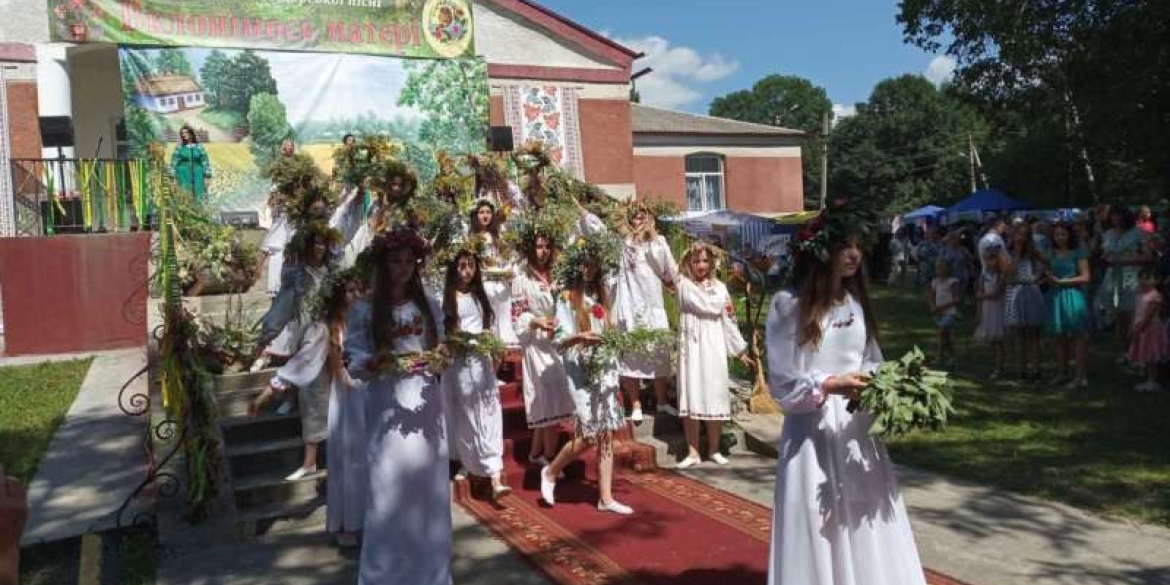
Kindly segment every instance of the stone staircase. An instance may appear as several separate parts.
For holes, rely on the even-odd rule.
[[[303,455],[300,414],[295,406],[287,415],[281,415],[275,412],[281,401],[278,396],[256,417],[247,416],[247,406],[264,388],[275,371],[270,369],[259,372],[231,374],[217,378],[214,390],[220,411],[220,423],[236,511],[237,533],[246,538],[261,536],[270,532],[303,528],[315,525],[324,526],[325,481],[327,476],[324,443],[319,450],[318,473],[294,481],[285,481],[285,477],[300,466]]]

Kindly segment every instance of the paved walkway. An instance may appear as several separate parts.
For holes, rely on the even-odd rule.
[[[55,356],[4,358],[0,365],[9,365],[94,356],[94,360],[75,400],[53,438],[28,489],[29,517],[21,542],[22,546],[51,541],[106,529],[115,525],[112,515],[144,476],[146,460],[143,446],[145,418],[127,416],[117,406],[117,392],[128,379],[146,365],[145,348]],[[144,376],[135,381],[131,391],[145,392],[147,382]]]

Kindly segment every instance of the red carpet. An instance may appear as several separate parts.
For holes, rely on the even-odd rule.
[[[631,518],[597,512],[595,465],[591,454],[567,470],[568,478],[558,483],[556,506],[549,508],[540,501],[538,469],[522,461],[528,450],[527,431],[523,429],[522,403],[517,405],[518,389],[510,384],[500,390],[505,406],[506,475],[515,492],[496,505],[483,496],[491,489],[483,482],[456,482],[455,500],[556,583],[596,585],[626,583],[652,585],[703,585],[719,583],[750,585],[766,583],[771,521],[770,509],[672,472],[654,469],[653,447],[634,442],[627,430],[619,446],[614,490],[616,499],[636,509]],[[959,582],[927,570],[930,585],[963,585]]]

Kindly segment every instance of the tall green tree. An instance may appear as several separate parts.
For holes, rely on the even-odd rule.
[[[709,115],[761,124],[779,126],[805,131],[808,137],[802,149],[803,183],[807,207],[819,200],[822,118],[827,112],[831,118],[832,103],[824,89],[801,77],[772,74],[756,82],[751,89],[736,91],[714,99],[709,109]]]
[[[214,49],[208,54],[200,71],[200,80],[205,93],[206,103],[215,108],[222,108],[222,88],[232,66],[232,61],[220,49]]]
[[[280,144],[283,140],[292,136],[293,131],[288,121],[285,107],[276,96],[268,93],[260,93],[253,96],[247,116],[250,129],[250,141],[249,148],[255,159],[257,168],[262,170],[268,168],[274,160]]]
[[[486,147],[489,105],[486,65],[482,59],[460,59],[456,60],[407,60],[408,78],[398,100],[399,105],[415,107],[427,115],[420,127],[418,139],[433,149],[444,149],[454,152],[480,152]]]
[[[244,114],[249,113],[254,95],[264,93],[273,96],[278,95],[277,85],[267,61],[251,50],[245,50],[234,57],[226,71],[221,83],[217,88],[217,96],[220,108]]]
[[[158,75],[182,75],[190,77],[194,77],[194,71],[192,66],[186,55],[182,50],[173,48],[165,48],[160,50],[155,57],[154,62],[154,69]]]
[[[888,212],[906,211],[928,203],[946,204],[966,196],[970,191],[968,151],[969,137],[981,145],[987,142],[987,126],[976,112],[946,91],[940,90],[921,76],[905,75],[881,81],[875,88],[867,101],[857,104],[857,114],[839,123],[830,138],[830,179],[835,191],[863,198]]]

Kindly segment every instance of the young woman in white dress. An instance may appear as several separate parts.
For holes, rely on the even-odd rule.
[[[397,231],[375,240],[371,322],[360,329],[370,334],[349,337],[351,356],[374,356],[350,362],[351,373],[356,377],[369,380],[367,406],[369,493],[360,562],[359,584],[372,585],[395,583],[418,585],[449,585],[452,534],[447,440],[443,400],[438,378],[426,367],[393,368],[380,365],[407,360],[422,367],[428,351],[446,353],[440,307],[425,295],[421,278],[426,243],[414,232]]]
[[[840,205],[823,213],[817,228],[806,229],[807,235],[823,234],[823,257],[803,250],[796,255],[796,289],[775,294],[767,318],[766,340],[770,390],[786,413],[779,445],[769,577],[769,585],[925,585],[925,580],[912,531],[886,448],[880,440],[867,435],[873,417],[863,411],[849,412],[847,404],[866,387],[871,373],[882,360],[877,321],[868,299],[858,234],[865,231]]]
[[[260,258],[258,263],[262,268],[266,263],[266,291],[269,297],[274,297],[279,291],[283,261],[284,249],[292,238],[294,231],[289,222],[287,213],[285,209],[286,197],[273,187],[269,195],[267,203],[270,214],[270,225],[260,245]]]
[[[541,472],[541,495],[548,505],[555,504],[555,483],[566,467],[591,447],[597,449],[599,481],[598,510],[623,515],[633,514],[633,509],[614,498],[612,487],[614,454],[613,433],[627,425],[619,396],[618,367],[616,358],[600,364],[588,364],[592,358],[589,348],[601,342],[600,334],[610,325],[610,293],[597,259],[578,254],[575,258],[580,262],[579,281],[567,284],[567,289],[557,301],[557,343],[564,355],[564,361],[574,406],[574,437]]]
[[[495,204],[485,198],[476,202],[469,221],[469,236],[483,238],[485,249],[480,259],[482,270],[481,277],[485,291],[488,296],[494,316],[488,327],[507,347],[519,347],[519,340],[511,325],[510,316],[510,308],[512,281],[515,275],[514,268],[504,256],[500,231],[500,217],[496,210]]]
[[[663,288],[675,290],[678,276],[676,264],[666,239],[656,233],[654,216],[645,204],[635,204],[628,212],[629,232],[625,239],[622,262],[618,273],[614,297],[614,321],[618,330],[628,332],[636,329],[669,330],[669,324],[664,303]],[[638,387],[641,380],[652,380],[658,411],[674,416],[678,416],[678,410],[668,403],[667,390],[671,369],[668,352],[663,350],[649,356],[632,354],[620,358],[620,370],[623,388],[632,405],[631,419],[638,423],[644,418]]]
[[[457,477],[466,478],[467,473],[490,478],[493,498],[503,497],[512,490],[502,482],[503,458],[502,413],[493,358],[482,354],[456,352],[451,366],[442,376],[442,385],[447,404],[448,435],[451,453],[462,465]],[[447,336],[465,334],[473,337],[493,336],[490,325],[494,320],[493,310],[482,280],[478,256],[468,250],[460,250],[447,268],[443,300],[444,323]]]
[[[573,401],[570,394],[564,364],[554,342],[554,335],[558,327],[551,270],[555,255],[555,244],[549,237],[538,235],[523,244],[528,263],[514,278],[512,292],[511,321],[523,352],[523,391],[528,427],[534,431],[529,453],[529,462],[546,465],[556,453],[561,423],[571,418],[573,411]]]
[[[678,282],[679,316],[679,411],[683,419],[688,455],[677,466],[684,469],[701,463],[699,448],[700,422],[706,425],[709,458],[719,464],[726,464],[729,460],[719,451],[722,421],[731,420],[730,385],[727,359],[735,356],[747,365],[752,364],[746,355],[747,345],[736,322],[734,306],[726,286],[714,276],[717,266],[717,253],[709,244],[699,241],[691,245],[682,257],[681,276]]]

